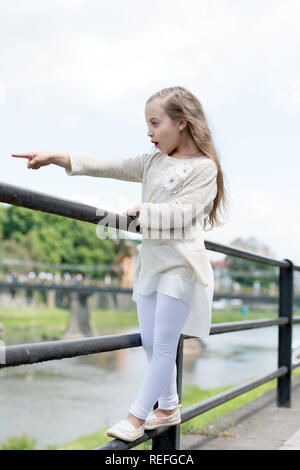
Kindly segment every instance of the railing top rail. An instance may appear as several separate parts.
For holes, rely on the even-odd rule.
[[[0,369],[19,365],[23,365],[84,355],[95,354],[110,351],[116,351],[122,349],[127,349],[142,346],[140,333],[130,333],[128,334],[119,334],[102,336],[88,337],[77,339],[48,341],[13,345],[9,345],[5,347],[5,362],[0,364]],[[243,321],[213,324],[210,333],[212,335],[229,332],[283,325],[287,325],[290,320],[286,317],[279,318]],[[293,323],[300,323],[300,317],[293,317]],[[182,335],[184,340],[195,337],[186,335]]]
[[[279,260],[265,256],[252,252],[245,250],[232,246],[222,244],[214,243],[216,242],[205,241],[206,248],[212,251],[219,252],[233,256],[253,261],[285,268],[288,268],[290,264],[288,260]],[[293,267],[296,268],[296,266]],[[300,271],[300,265],[299,268]]]
[[[60,198],[2,182],[0,182],[0,202],[49,213],[92,223],[99,224],[113,228],[120,229],[139,234],[139,225],[134,223],[133,218],[106,211],[102,209],[91,206],[66,199]],[[208,241],[205,241],[205,245],[208,250],[219,252],[233,256],[285,268],[290,267],[290,260],[279,260],[271,258],[231,246]],[[300,271],[300,266],[293,265],[295,270]]]
[[[129,224],[128,217],[110,212],[103,209],[70,200],[64,198],[60,198],[40,192],[35,191],[0,182],[0,202],[49,213],[95,224],[101,223],[102,219],[106,220],[101,225],[133,232],[138,234],[138,230],[135,230],[134,224],[130,223],[130,231],[128,226]]]

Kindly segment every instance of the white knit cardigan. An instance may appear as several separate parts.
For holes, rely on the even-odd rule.
[[[183,329],[183,333],[204,338],[209,335],[214,280],[212,268],[204,245],[203,218],[208,215],[217,192],[217,165],[207,156],[184,159],[177,159],[157,151],[128,158],[114,158],[70,153],[71,171],[65,170],[68,175],[83,175],[116,179],[142,183],[142,201],[139,219],[142,237],[142,241],[135,269],[133,300],[137,299],[136,292],[145,293],[160,284],[169,287],[163,290],[189,303],[191,312]]]

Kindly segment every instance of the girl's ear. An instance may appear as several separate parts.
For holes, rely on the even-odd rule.
[[[179,131],[185,130],[183,129],[186,128],[187,124],[187,120],[186,120],[182,118],[178,120],[177,127]]]

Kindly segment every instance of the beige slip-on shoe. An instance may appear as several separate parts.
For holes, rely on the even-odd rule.
[[[134,426],[132,423],[125,419],[110,427],[106,432],[106,435],[120,439],[129,442],[131,442],[137,439],[142,436],[143,436],[144,432],[144,428],[145,424],[143,423],[140,427],[136,428]]]
[[[151,430],[161,426],[171,426],[179,424],[181,421],[181,414],[180,410],[182,406],[180,403],[177,408],[173,413],[168,416],[160,417],[156,416],[155,412],[153,411],[150,412],[145,421],[144,428],[146,430]]]

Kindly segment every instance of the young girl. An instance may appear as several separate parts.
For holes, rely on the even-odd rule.
[[[208,226],[220,225],[216,211],[226,207],[226,194],[223,174],[202,106],[196,96],[185,88],[177,86],[163,89],[149,98],[146,103],[145,114],[149,137],[154,145],[153,152],[126,159],[75,154],[42,152],[11,155],[28,159],[27,168],[37,169],[51,163],[64,167],[68,175],[85,175],[117,179],[142,183],[142,203],[126,211],[128,215],[137,215],[143,236],[135,272],[132,299],[136,302],[142,345],[146,353],[149,364],[137,397],[131,406],[127,417],[107,430],[107,435],[128,441],[132,441],[142,436],[145,429],[153,429],[162,425],[175,425],[181,422],[176,381],[176,355],[180,333],[205,339],[209,336],[214,286],[213,271],[204,244],[203,230]],[[160,406],[154,411],[150,411],[158,400]]]

